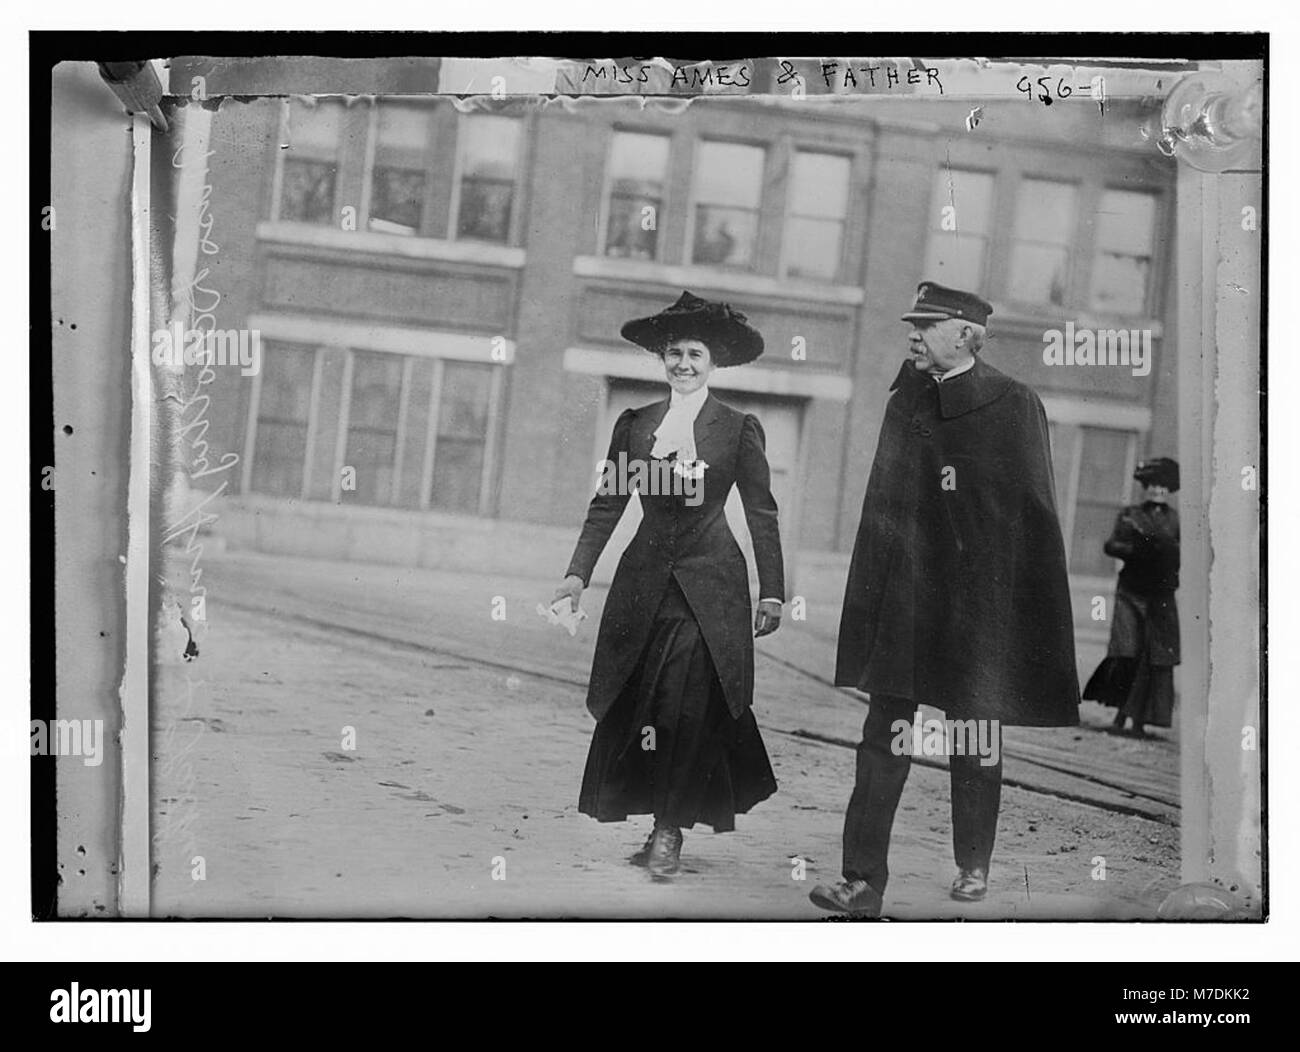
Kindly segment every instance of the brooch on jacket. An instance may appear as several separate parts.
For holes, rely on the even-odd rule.
[[[686,460],[674,459],[672,468],[673,474],[680,478],[696,480],[703,478],[704,472],[709,466],[703,459]]]

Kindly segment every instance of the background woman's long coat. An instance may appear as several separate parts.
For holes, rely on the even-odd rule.
[[[835,683],[942,707],[951,718],[997,719],[1008,725],[1061,726],[1077,724],[1079,697],[1071,610],[1063,543],[1056,511],[1047,422],[1041,402],[1031,390],[978,359],[970,370],[939,385],[906,362],[893,385],[869,481],[845,594]]]
[[[606,599],[598,636],[587,700],[588,709],[598,720],[606,713],[633,672],[649,638],[654,613],[671,577],[676,579],[695,614],[732,715],[737,717],[752,704],[753,678],[752,606],[745,558],[725,519],[725,503],[733,484],[739,489],[754,547],[762,598],[784,598],[784,573],[776,503],[772,496],[763,429],[756,418],[725,405],[709,394],[694,423],[697,457],[708,464],[701,482],[702,501],[691,507],[681,495],[639,495],[644,515],[638,531],[621,558]],[[567,573],[587,581],[631,494],[598,494],[592,501]],[[620,456],[650,464],[653,434],[668,410],[668,399],[620,414],[613,430],[608,459],[617,465]]]
[[[1123,508],[1104,547],[1106,554],[1124,560],[1116,591],[1107,656],[1125,658],[1145,657],[1153,666],[1172,666],[1180,664],[1180,630],[1175,595],[1179,581],[1180,559],[1180,528],[1177,510],[1162,504],[1139,504]]]

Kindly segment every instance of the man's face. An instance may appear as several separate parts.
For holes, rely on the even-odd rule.
[[[1142,497],[1143,501],[1152,501],[1160,503],[1167,503],[1169,498],[1170,492],[1167,487],[1160,485],[1156,485],[1142,484]]]
[[[967,345],[966,326],[958,319],[945,319],[937,321],[912,321],[908,340],[913,365],[919,371],[939,376],[955,367],[963,364],[973,356]]]
[[[669,343],[663,353],[663,358],[667,379],[672,389],[682,395],[690,394],[706,383],[714,367],[708,347],[701,340],[689,338],[678,338]]]

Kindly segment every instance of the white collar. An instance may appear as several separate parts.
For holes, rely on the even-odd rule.
[[[669,409],[675,411],[675,415],[683,412],[693,421],[697,416],[709,394],[709,389],[707,383],[689,394],[683,395],[675,390],[671,390],[670,405]]]
[[[675,451],[681,460],[695,461],[696,457],[694,423],[708,395],[707,383],[688,395],[681,395],[676,390],[671,391],[670,404],[663,419],[654,432],[655,441],[651,453],[651,457],[663,459]]]
[[[933,377],[937,383],[946,381],[971,369],[975,363],[975,358],[972,357],[965,362],[948,370],[941,375]]]

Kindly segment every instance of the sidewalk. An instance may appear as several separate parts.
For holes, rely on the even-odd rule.
[[[577,813],[576,796],[592,722],[582,704],[595,620],[573,639],[536,616],[537,582],[349,563],[325,563],[240,554],[204,559],[209,622],[199,633],[200,659],[190,666],[171,658],[159,667],[155,721],[155,913],[176,916],[653,917],[812,919],[826,916],[806,901],[812,884],[837,878],[841,816],[852,784],[854,753],[821,738],[856,740],[865,710],[857,702],[774,660],[789,653],[814,665],[825,642],[790,624],[760,646],[756,706],[781,790],[739,821],[735,834],[687,831],[681,876],[659,884],[623,861],[648,832],[649,818],[605,826]],[[1177,885],[1178,830],[1170,824],[1016,786],[1006,788],[989,900],[975,907],[950,902],[945,892],[952,875],[946,772],[916,765],[908,783],[895,832],[886,915],[895,918],[1151,916],[1165,891]],[[1170,749],[1168,743],[1129,742],[1079,730],[1078,750]],[[505,621],[490,617],[495,597],[504,599]],[[206,880],[192,880],[196,856],[202,856]],[[597,618],[600,595],[589,594],[590,616]],[[789,651],[765,647],[783,637]]]

